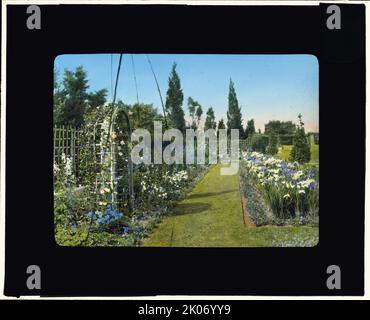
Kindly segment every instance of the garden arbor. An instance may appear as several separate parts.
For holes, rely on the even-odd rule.
[[[112,103],[108,105],[98,107],[87,115],[85,127],[82,133],[83,144],[81,168],[84,172],[83,176],[84,184],[90,185],[93,190],[91,190],[98,208],[103,208],[110,205],[113,209],[122,210],[128,207],[132,212],[134,208],[133,167],[131,159],[131,126],[128,114],[122,107]]]
[[[129,198],[129,206],[131,211],[135,210],[134,209],[134,199],[133,176],[133,166],[131,156],[131,138],[132,130],[128,114],[126,112],[121,106],[121,108],[114,103],[113,102],[112,109],[112,115],[110,125],[110,133],[109,137],[110,141],[110,151],[112,160],[111,163],[111,178],[113,190],[118,193],[114,186],[117,185],[113,182],[117,179],[116,173],[120,171],[119,167],[117,171],[117,164],[119,164],[119,156],[124,157],[124,152],[119,152],[117,149],[121,146],[118,146],[122,144],[124,145],[124,136],[123,131],[119,128],[124,128],[123,119],[126,125],[127,135],[127,158],[126,156],[127,164],[128,192]],[[117,140],[117,138],[121,137],[123,140]],[[114,199],[115,192],[111,198]],[[119,141],[118,144],[119,144],[117,147],[117,141]],[[121,134],[117,135],[117,132]]]
[[[129,117],[123,106],[115,103],[118,83],[123,54],[120,54],[119,59],[115,83],[113,98],[113,102],[109,105],[98,107],[88,115],[84,134],[87,144],[85,144],[85,158],[86,169],[91,173],[86,175],[90,180],[90,185],[94,185],[96,200],[98,207],[103,207],[109,205],[118,210],[123,209],[128,205],[131,212],[134,210],[134,193],[133,166],[131,156],[131,137],[132,129]],[[164,105],[158,82],[152,65],[148,55],[147,59],[153,75],[161,102],[164,116],[165,125],[167,128],[166,114]],[[136,75],[134,75],[136,89]]]

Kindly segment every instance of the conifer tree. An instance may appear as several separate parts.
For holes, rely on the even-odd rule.
[[[226,129],[226,128],[223,118],[221,118],[218,124],[217,128],[218,130],[222,129]]]
[[[60,124],[66,125],[70,125],[76,127],[81,127],[84,121],[84,115],[87,104],[87,100],[88,96],[87,92],[88,86],[87,74],[86,73],[82,66],[76,68],[75,72],[67,70],[66,69],[64,73],[63,84],[64,89],[63,90],[64,97],[65,97],[63,106],[60,111]]]
[[[227,124],[227,129],[238,129],[239,131],[239,138],[244,138],[244,131],[243,127],[242,122],[241,108],[239,106],[233,81],[230,79],[229,89],[228,100]]]
[[[185,129],[185,121],[184,112],[182,108],[183,100],[183,93],[181,87],[181,82],[176,70],[176,63],[173,63],[172,70],[168,82],[168,89],[167,91],[165,107],[170,119],[173,126],[182,131],[186,130]]]
[[[212,107],[211,107],[207,110],[205,124],[204,126],[204,130],[212,129],[216,129],[216,127],[215,116],[214,111]]]
[[[310,153],[310,146],[307,138],[305,133],[304,124],[302,121],[302,116],[303,115],[299,114],[298,119],[299,119],[299,123],[295,132],[295,134],[293,140],[293,145],[290,156],[290,160],[292,161],[296,161],[301,164],[309,162],[311,154]]]

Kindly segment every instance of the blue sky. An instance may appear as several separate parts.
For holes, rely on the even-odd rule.
[[[305,124],[306,132],[319,130],[318,125],[319,100],[318,95],[318,61],[313,55],[226,55],[182,54],[148,54],[154,69],[160,86],[163,97],[165,99],[169,76],[173,62],[177,62],[177,70],[180,77],[184,96],[184,111],[188,115],[186,103],[189,95],[202,105],[204,113],[212,105],[218,121],[222,116],[226,121],[228,90],[230,78],[233,80],[245,125],[247,120],[254,118],[257,129],[264,130],[264,124],[271,120],[290,120],[297,123],[297,116],[301,112]],[[117,98],[131,104],[136,102],[136,93],[132,60],[133,56],[135,68],[140,102],[153,104],[161,112],[161,106],[155,82],[145,54],[124,54],[122,64],[117,93]],[[89,91],[93,91],[105,88],[109,91],[108,100],[111,101],[111,85],[115,78],[119,54],[81,54],[79,55],[63,55],[56,57],[55,66],[61,79],[64,69],[72,70],[81,65],[86,69],[90,87]]]

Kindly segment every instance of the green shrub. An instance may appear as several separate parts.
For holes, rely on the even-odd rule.
[[[294,136],[293,134],[280,134],[279,137],[279,141],[281,145],[291,145],[293,144],[293,140]]]
[[[253,151],[264,153],[266,152],[266,149],[269,143],[269,137],[265,135],[261,134],[254,134],[249,137],[248,136],[247,142],[248,148]]]
[[[267,154],[272,155],[273,155],[277,154],[278,150],[278,136],[277,138],[276,134],[272,133],[269,137],[269,143],[266,149]]]
[[[306,163],[310,161],[311,152],[310,151],[310,145],[307,138],[305,134],[304,125],[301,114],[300,113],[298,117],[299,119],[299,124],[295,133],[293,141],[293,145],[292,150],[290,156],[290,160],[293,162],[297,162],[301,164]]]
[[[92,210],[92,204],[89,200],[91,191],[86,187],[77,187],[71,186],[69,187],[63,187],[55,190],[54,195],[54,220],[56,225],[61,226],[69,226],[78,223],[83,217],[83,213],[87,212]]]
[[[133,236],[129,235],[119,235],[113,234],[106,232],[90,232],[88,235],[87,231],[82,228],[77,228],[73,229],[69,228],[57,228],[55,232],[55,239],[58,245],[63,246],[93,246],[91,247],[100,246],[129,246],[134,244]]]

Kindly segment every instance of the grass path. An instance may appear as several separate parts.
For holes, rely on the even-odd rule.
[[[271,246],[272,242],[277,236],[292,237],[299,234],[312,233],[311,227],[281,227],[269,226],[254,228],[249,228],[244,225],[243,218],[243,213],[239,187],[238,175],[228,176],[220,176],[220,169],[221,165],[214,165],[188,196],[175,207],[173,213],[167,217],[153,229],[152,233],[142,242],[142,246],[171,247],[248,247]]]

